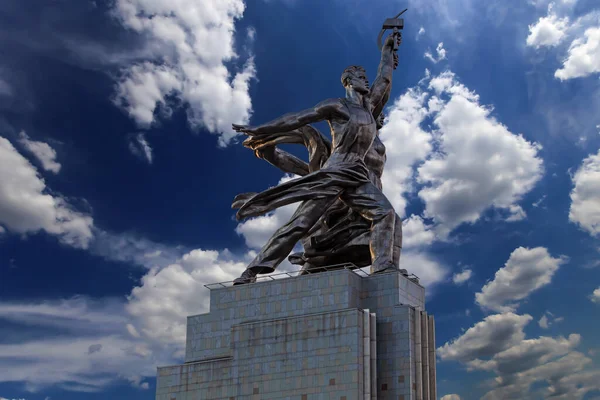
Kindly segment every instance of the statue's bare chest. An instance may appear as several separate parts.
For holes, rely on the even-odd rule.
[[[376,123],[371,112],[367,110],[362,106],[347,102],[348,112],[349,110],[350,121],[357,125],[368,125]]]

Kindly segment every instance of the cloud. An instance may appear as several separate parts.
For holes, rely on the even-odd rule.
[[[530,33],[526,40],[526,44],[537,49],[541,47],[557,47],[562,53],[566,49],[562,46],[558,46],[565,42],[571,41],[562,60],[562,67],[556,70],[554,76],[562,81],[570,79],[586,77],[592,74],[600,72],[600,25],[600,15],[597,10],[588,13],[571,22],[568,16],[563,15],[571,11],[574,1],[558,3],[560,12],[555,11],[555,3],[549,3],[547,16],[541,18],[534,24],[529,26]],[[557,14],[563,14],[562,18]]]
[[[155,268],[151,270],[142,278],[141,285],[134,288],[129,296],[126,311],[136,319],[136,331],[143,337],[182,348],[185,342],[187,316],[207,312],[209,304],[209,290],[203,285],[211,283],[231,281],[237,277],[247,266],[244,262],[232,259],[231,255],[226,251],[222,252],[196,249],[186,254],[176,263],[161,269]]]
[[[448,394],[441,397],[440,400],[461,400],[460,396],[456,394]]]
[[[574,333],[566,337],[541,337],[534,339],[525,339],[524,328],[532,319],[529,315],[520,316],[512,313],[490,315],[476,324],[455,340],[447,343],[437,350],[442,360],[457,360],[466,365],[469,371],[482,371],[493,372],[498,376],[484,385],[493,388],[481,398],[488,400],[515,398],[540,398],[581,399],[584,394],[592,390],[597,390],[600,371],[586,369],[593,361],[574,349],[581,343],[581,335]],[[533,384],[545,382],[543,389],[536,389]]]
[[[577,224],[583,229],[591,234],[596,236],[600,235],[600,150],[597,154],[593,154],[584,159],[581,165],[572,177],[574,187],[570,194],[571,202],[569,217],[570,221]]]
[[[559,18],[553,10],[554,3],[548,4],[548,16],[542,17],[534,24],[529,26],[529,34],[526,40],[527,46],[531,46],[537,49],[543,46],[552,47],[559,45],[565,38],[567,30],[569,26],[569,20],[567,17]]]
[[[187,316],[208,312],[210,291],[203,285],[218,282],[231,281],[245,269],[247,256],[236,258],[228,250],[214,251],[197,249],[189,252],[174,263],[163,268],[152,268],[132,290],[126,300],[105,298],[95,300],[85,297],[76,297],[66,300],[35,303],[0,303],[0,319],[9,321],[29,335],[16,335],[7,343],[0,344],[0,370],[9,372],[0,375],[0,382],[23,382],[26,391],[37,392],[47,387],[83,392],[100,392],[110,385],[124,381],[139,389],[149,389],[149,384],[143,379],[155,377],[157,365],[170,365],[180,363],[184,354]]]
[[[45,142],[35,141],[31,140],[27,134],[22,131],[19,135],[19,143],[23,146],[37,158],[45,170],[50,171],[56,174],[61,170],[61,163],[56,162],[56,151]]]
[[[472,270],[468,269],[466,269],[459,273],[455,273],[452,278],[453,282],[457,285],[461,285],[467,281],[472,277]]]
[[[463,362],[469,362],[477,359],[490,357],[502,351],[506,350],[519,343],[524,339],[523,327],[531,321],[532,317],[528,315],[517,315],[513,313],[505,313],[501,314],[490,315],[470,328],[461,336],[453,341],[449,342],[438,348],[437,352],[442,360],[457,360]]]
[[[553,276],[560,266],[567,261],[564,257],[552,258],[545,247],[537,247],[532,249],[520,247],[513,251],[505,265],[497,271],[493,280],[485,285],[480,292],[475,295],[476,301],[482,308],[501,312],[514,311],[519,305],[518,301],[522,300],[534,291],[550,283]]]
[[[547,329],[553,324],[562,322],[564,319],[564,317],[557,317],[549,311],[546,311],[542,316],[538,322],[538,325],[543,329]]]
[[[497,400],[509,398],[525,398],[529,394],[535,397],[570,400],[581,399],[589,392],[600,388],[598,381],[600,377],[600,370],[585,370],[592,364],[592,360],[581,353],[576,351],[569,351],[562,355],[572,344],[577,342],[578,335],[570,335],[568,340],[561,338],[557,339],[543,338],[538,339],[539,345],[527,349],[515,348],[515,352],[522,351],[510,366],[517,370],[511,374],[502,374],[496,380],[496,387],[486,394],[482,399],[489,400]],[[535,390],[532,386],[537,382],[547,383],[547,387]]]
[[[600,287],[599,287],[595,289],[589,297],[591,301],[597,304],[600,304]]]
[[[436,52],[437,56],[435,58],[429,50],[425,52],[424,57],[431,61],[432,62],[437,64],[439,62],[447,58],[446,55],[446,51],[443,46],[443,42],[439,42],[436,48]]]
[[[201,7],[190,7],[188,2],[183,0],[119,0],[115,3],[114,14],[124,26],[146,37],[149,42],[162,45],[162,51],[159,57],[132,65],[124,70],[121,78],[117,84],[115,103],[127,111],[140,127],[147,128],[156,120],[155,113],[159,108],[168,114],[172,97],[187,106],[188,122],[193,129],[202,128],[219,135],[219,144],[226,145],[236,134],[231,128],[231,123],[248,123],[252,107],[249,92],[249,82],[256,74],[253,59],[249,58],[238,72],[229,64],[239,58],[234,49],[235,21],[242,17],[245,7],[243,0],[208,0],[203,2]]]
[[[130,138],[129,143],[129,148],[132,153],[136,156],[152,165],[153,159],[153,153],[152,149],[148,143],[143,133],[139,133],[134,137]]]
[[[154,242],[148,239],[132,233],[112,233],[97,228],[94,231],[94,239],[90,242],[89,249],[91,253],[105,258],[109,260],[133,264],[145,267],[149,269],[155,267],[164,267],[173,263],[191,250],[183,246],[173,246],[166,244]]]
[[[121,380],[127,380],[140,375],[154,377],[156,363],[173,362],[175,358],[169,357],[169,352],[161,353],[161,347],[151,348],[152,344],[138,340],[129,336],[124,328],[130,317],[124,313],[123,301],[109,298],[97,300],[81,297],[66,300],[37,303],[0,303],[0,318],[10,321],[15,329],[27,333],[27,335],[17,335],[13,338],[0,344],[0,382],[22,382],[26,391],[37,392],[49,387],[80,392],[101,392],[105,387]]]
[[[412,191],[413,169],[416,164],[423,161],[427,155],[431,152],[433,139],[432,134],[423,130],[421,125],[429,113],[427,105],[428,94],[424,92],[418,87],[409,89],[395,101],[391,107],[386,111],[387,115],[386,122],[380,132],[381,138],[386,147],[387,160],[385,170],[382,177],[383,191],[401,217],[405,216],[405,209],[407,202],[404,194]]]
[[[421,26],[417,34],[416,39],[418,40],[425,32],[425,31],[424,27]]]
[[[555,77],[561,80],[565,80],[574,78],[585,77],[595,73],[600,72],[600,27],[593,27],[585,30],[583,37],[576,38],[571,44],[569,48],[567,57],[563,63],[563,67],[555,72]]]
[[[400,268],[407,269],[409,273],[413,273],[419,277],[420,283],[429,290],[433,288],[433,286],[443,281],[448,276],[448,269],[431,255],[425,252],[417,250],[409,250],[403,252],[400,258]]]
[[[543,174],[542,161],[538,156],[539,145],[528,142],[523,136],[514,134],[491,115],[491,109],[479,104],[479,97],[457,81],[454,73],[447,71],[430,80],[429,86],[435,93],[429,101],[429,109],[434,111],[432,115],[439,144],[437,151],[418,168],[418,182],[426,186],[418,192],[426,205],[425,216],[433,219],[438,225],[440,234],[446,234],[462,223],[472,223],[478,220],[483,212],[490,207],[508,211],[508,218],[521,215],[522,209],[516,204],[524,194],[530,191]]]
[[[436,238],[435,233],[432,229],[431,225],[426,225],[422,217],[416,215],[412,215],[403,221],[403,249],[406,250],[422,248],[433,243]]]
[[[74,210],[62,196],[49,194],[44,181],[38,174],[36,169],[17,151],[9,141],[4,138],[0,137],[0,222],[8,231],[23,234],[35,233],[41,230],[58,237],[61,242],[75,247],[86,248],[93,236],[92,231],[93,221],[92,217]]]

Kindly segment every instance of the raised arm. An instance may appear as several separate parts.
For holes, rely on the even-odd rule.
[[[234,131],[243,132],[251,136],[265,134],[289,131],[296,129],[308,124],[330,119],[336,116],[347,116],[347,111],[339,99],[330,99],[322,102],[311,108],[295,113],[290,113],[264,124],[254,127],[232,124]]]
[[[389,97],[389,93],[391,89],[393,71],[397,66],[398,61],[396,52],[394,49],[394,40],[401,44],[401,37],[400,33],[392,34],[387,37],[382,49],[381,58],[376,79],[373,83],[370,93],[371,111],[377,109],[381,110],[385,105]]]

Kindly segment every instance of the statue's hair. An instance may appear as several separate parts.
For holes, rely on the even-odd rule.
[[[341,81],[343,86],[345,87],[347,83],[348,78],[355,75],[360,72],[365,73],[365,69],[363,67],[354,65],[346,68],[343,72],[341,76]]]

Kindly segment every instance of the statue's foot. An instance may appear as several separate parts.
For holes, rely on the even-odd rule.
[[[371,269],[371,274],[378,274],[398,270],[394,263],[390,262],[391,263],[386,263],[382,265],[378,266],[372,266]]]
[[[256,273],[255,273],[248,269],[246,269],[242,274],[241,276],[237,278],[233,281],[233,285],[239,285],[244,284],[255,283],[256,281]]]

